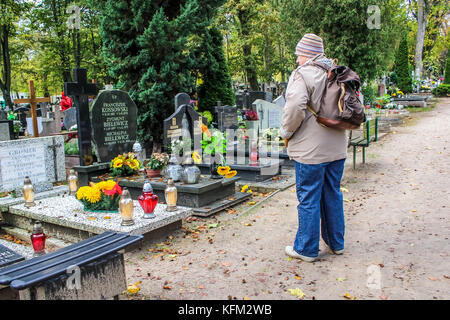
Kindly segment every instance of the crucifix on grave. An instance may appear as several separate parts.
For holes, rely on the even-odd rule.
[[[31,107],[31,113],[33,125],[33,136],[35,137],[39,137],[38,125],[36,107],[37,109],[37,103],[44,102],[51,102],[51,101],[50,97],[36,98],[35,93],[34,83],[33,79],[28,81],[29,90],[29,94],[30,98],[26,99],[16,99],[15,98],[14,103],[30,103]]]
[[[91,165],[93,161],[91,138],[91,128],[89,106],[89,96],[94,96],[98,94],[98,89],[94,83],[87,83],[87,69],[75,68],[74,71],[74,78],[75,82],[64,83],[64,91],[67,96],[72,96],[73,102],[77,112],[77,120],[78,142],[80,157],[80,166],[86,166]]]

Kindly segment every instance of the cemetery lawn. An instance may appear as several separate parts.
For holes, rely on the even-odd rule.
[[[288,258],[284,252],[285,245],[292,245],[297,228],[297,201],[294,186],[278,193],[247,214],[238,215],[251,205],[244,203],[232,210],[206,218],[189,218],[183,221],[183,228],[157,243],[143,245],[142,249],[125,254],[128,284],[136,284],[141,290],[135,295],[123,294],[121,299],[217,299],[260,300],[298,299],[304,292],[302,299],[449,299],[450,270],[448,245],[450,234],[447,220],[450,206],[450,138],[448,134],[450,119],[450,98],[440,100],[432,111],[411,114],[411,119],[401,126],[393,127],[391,133],[369,147],[365,166],[361,164],[361,153],[357,155],[357,169],[353,171],[351,148],[348,156],[342,185],[343,189],[346,226],[346,244],[344,256],[330,255],[321,240],[318,262],[308,263]]]

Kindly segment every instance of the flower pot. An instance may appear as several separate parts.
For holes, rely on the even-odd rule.
[[[157,170],[149,169],[145,169],[147,177],[151,178],[153,177],[157,177],[161,176],[161,169]]]

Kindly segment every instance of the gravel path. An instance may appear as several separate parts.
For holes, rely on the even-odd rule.
[[[219,214],[214,217],[184,221],[184,228],[157,245],[149,244],[141,250],[126,254],[127,279],[129,284],[141,281],[139,294],[129,299],[246,299],[257,300],[300,299],[288,290],[299,288],[305,295],[302,299],[450,299],[449,221],[450,203],[450,98],[441,100],[433,111],[414,114],[407,124],[393,128],[393,132],[368,148],[365,166],[361,164],[361,156],[359,152],[357,170],[352,170],[352,159],[349,153],[343,180],[346,219],[346,244],[344,256],[334,256],[327,253],[322,242],[318,262],[309,263],[287,258],[284,253],[285,245],[292,244],[297,228],[297,200],[293,187],[275,195],[261,206],[242,217],[237,217],[233,212]]]

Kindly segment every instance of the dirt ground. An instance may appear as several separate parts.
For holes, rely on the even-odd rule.
[[[160,243],[147,244],[144,248],[126,254],[126,268],[128,285],[141,281],[139,294],[133,296],[123,295],[123,299],[220,299],[282,300],[293,299],[312,299],[450,299],[449,220],[450,202],[450,98],[441,100],[432,111],[413,114],[406,124],[392,128],[392,132],[367,149],[366,165],[361,164],[361,153],[357,153],[358,161],[356,170],[352,170],[352,156],[350,148],[342,183],[346,223],[345,252],[341,257],[328,254],[321,240],[318,262],[308,263],[288,258],[284,252],[284,247],[293,243],[298,224],[294,186],[277,194],[244,216],[223,212],[212,217],[183,220],[184,229],[173,233]],[[246,204],[236,208],[239,213],[250,206]],[[298,289],[299,296],[293,295],[288,289]]]

